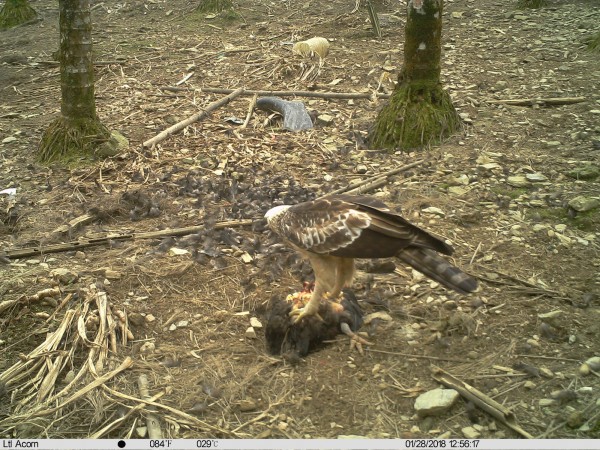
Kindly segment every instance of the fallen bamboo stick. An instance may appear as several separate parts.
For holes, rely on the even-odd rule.
[[[245,90],[241,95],[276,96],[282,97],[291,96],[328,99],[369,99],[374,97],[385,99],[389,98],[390,94],[379,93],[375,92],[366,92],[362,93],[352,92],[348,93],[328,92],[302,91],[293,91],[253,90]],[[208,87],[192,89],[164,86],[159,89],[172,92],[200,92],[222,94],[233,93],[234,89],[218,88],[212,88]]]
[[[169,136],[181,130],[189,125],[202,119],[209,115],[213,111],[227,104],[235,98],[242,94],[245,90],[243,88],[239,88],[228,95],[210,104],[202,111],[193,115],[182,121],[168,128],[152,138],[142,143],[143,147],[151,147],[164,140]]]
[[[205,225],[170,229],[151,232],[111,234],[103,237],[85,239],[58,244],[53,244],[45,246],[34,247],[30,247],[19,249],[11,249],[7,250],[5,256],[11,259],[15,259],[37,255],[78,250],[84,248],[106,244],[112,241],[122,241],[140,239],[148,239],[171,236],[182,236],[199,232],[206,229]],[[218,229],[252,225],[254,220],[248,219],[238,220],[219,222],[212,227]]]
[[[352,183],[344,187],[335,190],[324,195],[318,198],[324,198],[333,195],[344,193],[364,193],[366,189],[359,189],[364,186],[373,183],[373,186],[369,186],[371,190],[382,185],[378,183],[382,180],[386,181],[388,177],[410,169],[421,164],[426,160],[422,159],[397,168],[386,171],[387,172],[380,173],[361,181]]]
[[[558,98],[536,98],[516,99],[494,100],[488,100],[485,102],[492,104],[502,104],[514,106],[529,106],[540,105],[555,106],[566,105],[584,102],[586,101],[586,97],[562,97]]]
[[[472,402],[481,409],[500,421],[510,428],[526,438],[531,439],[534,437],[518,425],[514,413],[482,392],[470,385],[460,380],[437,366],[433,366],[432,371],[432,375],[435,380],[459,392],[464,397]]]

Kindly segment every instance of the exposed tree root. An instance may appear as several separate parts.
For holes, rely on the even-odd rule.
[[[43,162],[49,162],[57,160],[65,160],[67,161],[79,158],[83,155],[88,155],[93,156],[96,148],[101,144],[110,139],[110,132],[98,119],[83,119],[71,120],[61,117],[52,122],[45,131],[41,139],[39,147],[39,159]]]
[[[398,86],[389,101],[381,110],[369,137],[369,141],[374,148],[399,148],[405,150],[421,147],[438,142],[461,128],[460,118],[455,110],[449,95],[439,84],[433,87],[423,86],[416,86],[408,82]]]
[[[20,1],[8,0],[0,10],[0,30],[11,28],[36,18],[38,13],[31,7],[27,1],[22,0]]]

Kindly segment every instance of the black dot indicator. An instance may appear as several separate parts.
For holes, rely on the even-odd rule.
[[[123,440],[118,441],[118,444],[117,444],[119,448],[125,448],[126,446],[126,442]]]

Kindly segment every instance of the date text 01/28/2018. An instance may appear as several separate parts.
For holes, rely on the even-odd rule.
[[[450,449],[477,449],[479,444],[479,439],[449,439],[445,440],[441,439],[407,439],[405,442],[405,448],[417,449],[418,448],[428,449],[432,448],[443,449],[447,448]]]

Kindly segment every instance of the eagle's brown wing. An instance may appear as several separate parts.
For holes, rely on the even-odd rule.
[[[361,196],[337,195],[291,206],[283,213],[278,225],[278,232],[299,248],[316,253],[352,258],[376,258],[396,256],[399,251],[409,246],[428,248],[444,254],[452,254],[452,248],[441,240],[413,225],[397,214],[392,212],[384,203],[371,197]]]
[[[382,202],[372,197],[344,195],[335,195],[287,207],[270,215],[270,225],[272,229],[299,248],[309,252],[347,258],[374,258],[397,257],[424,274],[445,286],[462,293],[473,292],[477,287],[477,281],[448,262],[437,253],[452,255],[453,248],[441,240],[407,221],[400,215],[392,211]]]

